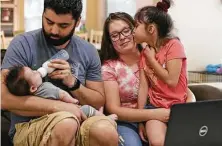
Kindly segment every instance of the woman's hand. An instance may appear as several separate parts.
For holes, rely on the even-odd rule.
[[[156,109],[154,109],[156,113],[156,120],[158,120],[164,122],[168,122],[170,114],[170,109],[160,108]]]
[[[60,59],[55,59],[51,61],[48,65],[49,67],[57,69],[50,74],[48,76],[53,79],[58,79],[62,80],[63,84],[67,86],[68,87],[72,87],[74,84],[76,80],[76,78],[72,75],[71,70],[71,68],[68,62],[64,60]]]
[[[138,126],[138,128],[139,134],[142,140],[143,141],[147,143],[148,143],[146,132],[146,130],[143,123],[139,123]]]

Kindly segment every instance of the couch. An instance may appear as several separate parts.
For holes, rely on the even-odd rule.
[[[218,99],[222,99],[222,83],[218,82],[216,83],[203,83],[193,84],[189,84],[189,89],[193,92],[195,96],[197,101],[212,100]]]
[[[196,98],[197,101],[212,100],[218,99],[222,99],[222,83],[209,83],[205,84],[189,84],[189,87],[194,94]],[[7,136],[10,123],[5,117],[1,116],[1,145],[4,146],[11,146],[8,135]],[[6,116],[7,118],[7,115]]]

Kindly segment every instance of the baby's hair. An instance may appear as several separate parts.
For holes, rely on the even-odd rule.
[[[141,23],[149,24],[153,23],[156,24],[158,32],[159,39],[160,38],[172,38],[171,34],[173,27],[173,22],[169,14],[167,13],[172,3],[170,0],[163,0],[160,2],[158,2],[156,6],[146,6],[140,9],[139,10],[136,14],[135,17],[135,21]]]
[[[24,72],[24,67],[22,66],[16,66],[11,68],[10,68],[8,73],[6,77],[6,85],[10,93],[11,93],[18,96],[25,96],[30,94],[30,90],[29,92],[30,87],[29,83],[25,80],[23,76]]]

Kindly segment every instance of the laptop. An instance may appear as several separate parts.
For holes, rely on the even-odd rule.
[[[180,104],[173,105],[171,109],[170,118],[168,124],[167,133],[166,131],[165,145],[163,146],[222,146],[222,100],[216,100],[212,101],[204,101],[192,103]]]

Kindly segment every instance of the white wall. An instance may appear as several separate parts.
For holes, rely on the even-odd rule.
[[[24,9],[25,29],[26,32],[29,31],[37,29],[42,27],[42,16],[44,0],[25,0],[24,5]]]
[[[25,32],[37,29],[42,27],[42,14],[44,7],[44,0],[25,0],[24,5],[25,5],[24,8],[25,9],[24,11],[25,27]],[[86,18],[86,0],[82,0],[83,4],[83,10],[81,16],[82,16],[82,20],[85,20]],[[76,30],[77,32],[79,29],[80,25],[79,26]]]
[[[188,70],[203,70],[207,64],[217,64],[222,63],[219,59],[222,59],[222,1],[220,0],[174,0],[174,6],[170,9],[170,13],[172,17],[175,21],[175,25],[177,29],[179,36],[183,43],[185,47],[188,59]]]
[[[149,5],[153,5],[154,1],[155,0],[107,0],[107,4],[108,12],[107,10],[107,15],[108,17],[109,13],[121,11],[129,13],[132,16],[134,16],[137,10],[142,7]]]
[[[131,15],[132,16],[134,16],[136,12],[136,1],[134,0],[107,0],[107,17],[110,13],[117,12],[121,12],[119,11],[125,12]]]
[[[137,10],[141,8],[142,7],[149,5],[153,5],[154,1],[153,3],[153,0],[136,0],[136,8]]]
[[[87,1],[86,0],[82,0],[83,5],[81,17],[81,20],[84,21],[86,20],[86,5]],[[81,27],[82,23],[81,21],[79,25],[75,30],[75,32],[79,31],[80,29],[80,25]]]

